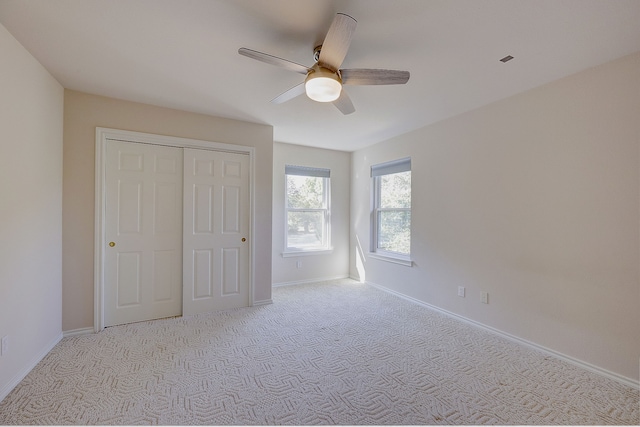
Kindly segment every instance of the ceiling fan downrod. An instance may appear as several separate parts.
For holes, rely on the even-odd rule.
[[[322,46],[323,45],[319,45],[314,48],[314,52],[313,57],[315,63],[318,63]]]

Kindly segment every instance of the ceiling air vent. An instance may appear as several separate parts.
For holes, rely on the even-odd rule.
[[[499,60],[502,62],[505,63],[513,59],[514,59],[514,57],[510,55],[506,56]]]

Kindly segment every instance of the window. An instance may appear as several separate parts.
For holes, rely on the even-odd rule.
[[[285,253],[290,252],[322,251],[330,249],[330,211],[329,207],[330,193],[330,169],[325,169],[286,165],[285,170],[286,191],[285,196],[286,225],[285,248]]]
[[[411,230],[411,158],[407,158],[372,166],[371,175],[373,180],[371,233],[372,235],[371,252],[380,256],[409,262]]]

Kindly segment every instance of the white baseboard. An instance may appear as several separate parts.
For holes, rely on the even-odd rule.
[[[448,316],[455,318],[464,322],[496,334],[508,339],[548,354],[569,363],[597,374],[613,380],[630,387],[640,390],[640,381],[626,377],[567,355],[532,342],[507,333],[500,330],[438,307],[417,299],[372,282],[364,282],[376,288],[422,306],[429,308]]]
[[[57,336],[46,346],[21,370],[5,385],[0,389],[0,403],[28,374],[58,343],[63,338],[63,334],[61,333]]]
[[[257,306],[268,305],[273,303],[272,299],[268,299],[266,300],[262,300],[254,301],[252,305],[253,306]]]
[[[63,336],[64,338],[69,337],[88,334],[92,334],[95,333],[94,327],[88,327],[86,328],[81,328],[67,331],[63,331]]]
[[[347,275],[342,275],[340,276],[331,277],[325,278],[319,278],[296,281],[277,283],[273,283],[271,287],[293,286],[311,283],[324,282],[328,281],[345,279],[350,277]]]

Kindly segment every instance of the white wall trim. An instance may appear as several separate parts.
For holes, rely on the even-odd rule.
[[[325,278],[319,278],[296,281],[277,283],[273,283],[271,287],[293,286],[311,283],[322,282],[345,279],[349,278],[349,275],[342,275],[338,276]]]
[[[26,377],[29,373],[60,341],[63,337],[62,332],[46,346],[21,370],[6,384],[0,390],[0,402]]]
[[[249,210],[250,214],[249,231],[250,241],[249,262],[249,306],[254,306],[255,274],[255,223],[256,217],[255,206],[255,147],[200,140],[114,129],[96,127],[95,158],[95,193],[94,270],[94,332],[98,332],[104,329],[104,273],[103,268],[105,241],[105,175],[106,145],[108,140],[112,140],[168,146],[182,148],[191,148],[245,154],[249,155]]]
[[[268,299],[264,300],[257,300],[253,302],[252,306],[259,306],[273,304],[273,300],[271,299]]]
[[[392,256],[384,255],[380,253],[370,252],[367,254],[370,258],[383,261],[397,264],[409,267],[413,267],[413,261],[408,257],[404,257],[399,255],[397,256]]]
[[[304,256],[323,255],[328,255],[333,253],[334,248],[332,247],[328,249],[319,250],[295,251],[285,251],[280,254],[284,258]]]
[[[481,323],[467,318],[417,299],[372,282],[366,281],[365,283],[390,294],[397,296],[408,301],[436,311],[464,322],[501,336],[510,340],[548,354],[566,362],[620,383],[626,386],[640,390],[640,381],[635,380],[615,373],[548,348],[527,340],[518,337]]]
[[[72,330],[67,331],[63,331],[63,338],[71,337],[76,336],[90,334],[96,333],[93,327],[87,327],[85,328],[80,328]]]

